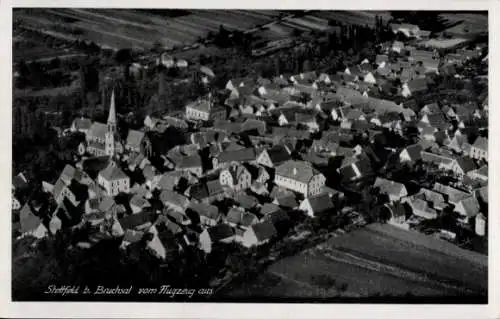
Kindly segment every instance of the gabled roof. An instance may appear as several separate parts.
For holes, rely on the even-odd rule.
[[[328,194],[327,193],[323,193],[321,194],[313,197],[309,197],[304,200],[308,201],[314,213],[320,213],[334,208],[333,204]]]
[[[275,198],[275,202],[281,207],[293,209],[299,206],[296,199],[294,195],[292,194],[293,195],[288,195],[277,197]]]
[[[256,159],[256,154],[255,149],[251,148],[246,148],[242,149],[233,151],[225,151],[219,154],[218,161],[219,159],[219,163],[223,163],[235,161],[236,162],[247,162],[252,161]]]
[[[161,190],[165,189],[169,190],[173,190],[181,178],[182,177],[181,173],[176,171],[171,171],[173,172],[167,172],[162,175],[161,176],[158,182],[157,187]]]
[[[273,165],[277,166],[285,162],[290,159],[290,155],[285,147],[281,145],[276,145],[271,148],[264,151],[269,155],[269,157]]]
[[[479,198],[486,203],[488,203],[488,186],[485,186],[479,189],[475,190],[474,195]]]
[[[457,165],[462,169],[464,173],[467,173],[472,170],[475,169],[475,165],[473,161],[470,157],[465,157],[463,156],[456,159]]]
[[[71,180],[74,178],[76,171],[76,169],[72,166],[68,164],[64,166],[64,168],[60,175],[60,179],[62,179],[66,184],[70,184]]]
[[[55,198],[57,198],[61,193],[66,186],[66,185],[60,177],[56,182],[55,184],[52,192]]]
[[[155,226],[160,232],[164,229],[168,229],[171,233],[175,235],[179,233],[182,233],[182,227],[177,224],[171,220],[165,215],[163,215],[163,214],[159,216],[155,222]]]
[[[130,243],[131,244],[139,242],[143,237],[144,233],[143,231],[138,231],[131,229],[126,229],[122,240],[124,242]]]
[[[186,107],[187,108],[195,109],[200,112],[202,112],[209,113],[212,107],[211,106],[210,102],[206,100],[198,100],[187,104]]]
[[[282,176],[288,178],[305,183],[309,183],[313,176],[315,176],[321,173],[315,169],[308,163],[304,161],[289,160],[276,168],[276,175]]]
[[[187,156],[183,156],[179,162],[178,164],[178,168],[193,168],[200,167],[202,166],[202,162],[201,158],[198,154],[194,154],[194,155]]]
[[[75,128],[77,130],[89,130],[92,125],[92,123],[91,119],[83,117],[79,117],[75,119],[72,124]]]
[[[473,142],[473,147],[478,148],[487,152],[488,150],[488,139],[483,137],[478,137],[474,143]]]
[[[122,218],[118,220],[123,230],[132,229],[134,229],[140,226],[145,224],[150,223],[152,224],[155,219],[156,216],[154,212],[149,211],[145,210],[136,214],[127,215],[127,216]]]
[[[129,130],[126,142],[127,145],[134,148],[138,148],[141,146],[141,142],[142,142],[145,136],[145,133],[140,131],[134,130]]]
[[[434,190],[445,195],[448,195],[448,201],[456,203],[463,199],[471,195],[467,193],[454,188],[440,183],[435,183],[434,188]]]
[[[185,208],[189,205],[189,201],[187,198],[180,194],[173,191],[167,190],[166,189],[161,192],[159,197],[160,199],[163,203],[172,204],[181,207]]]
[[[467,217],[473,217],[477,215],[479,213],[480,209],[479,204],[476,198],[476,197],[472,195],[462,200],[459,202],[459,206],[461,204]]]
[[[267,240],[277,235],[277,232],[273,224],[269,221],[265,221],[265,222],[255,224],[249,227],[253,228],[252,229],[256,237],[259,242]]]
[[[220,216],[219,210],[216,206],[208,204],[202,203],[193,203],[191,202],[188,207],[188,209],[190,209],[195,212],[199,214],[198,215],[215,220],[219,218]]]
[[[105,196],[100,203],[98,209],[102,212],[109,212],[113,206],[113,205],[117,205],[112,197]]]
[[[143,197],[140,195],[136,194],[131,198],[130,203],[131,207],[133,205],[140,208],[151,207],[151,205],[148,200],[147,200]]]
[[[417,92],[427,90],[428,86],[427,87],[427,82],[426,78],[415,78],[409,81],[408,81],[407,85],[411,92]]]
[[[234,199],[239,205],[241,207],[246,209],[250,209],[258,205],[259,201],[254,197],[246,194],[242,192],[237,192],[239,193],[235,194]]]
[[[42,221],[39,217],[35,216],[29,204],[25,204],[20,211],[20,219],[21,233],[24,233],[32,231],[39,227],[42,222]]]
[[[404,185],[400,183],[389,180],[383,178],[377,177],[374,184],[374,187],[378,187],[380,189],[381,193],[384,193],[388,195],[392,195],[401,196],[401,193],[406,189]]]
[[[263,216],[264,215],[270,214],[277,211],[281,210],[281,208],[277,205],[270,203],[266,203],[261,207],[260,212]]]
[[[128,177],[120,168],[114,161],[111,161],[105,169],[99,172],[99,175],[103,178],[108,181],[111,181],[128,178]]]
[[[210,237],[211,241],[216,242],[220,241],[224,239],[232,237],[235,235],[234,231],[229,225],[225,224],[218,224],[218,225],[210,227],[206,229]]]

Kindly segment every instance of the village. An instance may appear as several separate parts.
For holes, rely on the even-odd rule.
[[[228,97],[222,102],[210,92],[186,105],[182,113],[146,117],[140,130],[129,129],[124,140],[119,132],[120,108],[112,91],[107,103],[108,115],[106,124],[83,117],[75,118],[71,127],[63,129],[62,135],[83,134],[86,138],[77,147],[78,156],[64,167],[55,184],[43,182],[44,195],[35,199],[25,197],[33,184],[19,171],[12,181],[13,228],[17,238],[31,237],[42,239],[64,230],[88,229],[87,235],[74,244],[79,249],[87,249],[109,238],[121,240],[120,249],[126,252],[133,247],[144,245],[151,255],[167,264],[171,254],[180,254],[187,249],[197,249],[209,255],[217,245],[235,243],[248,250],[290,239],[311,236],[310,225],[323,230],[322,235],[339,229],[343,232],[371,223],[387,223],[410,232],[420,232],[449,241],[470,250],[470,241],[487,241],[488,189],[488,95],[482,96],[482,104],[473,99],[461,103],[435,98],[422,106],[412,103],[412,98],[437,89],[433,80],[437,75],[453,74],[458,66],[465,70],[472,64],[487,66],[486,44],[478,43],[474,49],[459,45],[443,53],[439,46],[454,39],[429,39],[429,32],[408,24],[391,25],[395,33],[402,33],[410,40],[379,44],[377,55],[332,74],[311,71],[268,78],[230,78],[222,92]],[[180,143],[159,156],[148,134],[165,134],[170,128],[187,136],[187,143]],[[471,80],[467,75],[455,73],[454,80],[464,83]],[[342,223],[332,224],[341,216]]]

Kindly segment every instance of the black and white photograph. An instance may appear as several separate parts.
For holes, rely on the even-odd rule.
[[[11,265],[11,302],[103,302],[212,303],[423,304],[488,304],[488,154],[489,12],[485,10],[394,10],[254,9],[82,8],[68,7],[12,7],[12,101],[11,240]]]

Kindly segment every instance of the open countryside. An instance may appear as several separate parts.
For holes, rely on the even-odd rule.
[[[373,224],[349,233],[338,233],[331,239],[297,255],[283,259],[269,266],[266,272],[255,280],[236,287],[231,287],[224,291],[231,298],[238,300],[250,295],[262,300],[284,297],[293,300],[315,296],[326,302],[334,300],[341,302],[346,299],[379,296],[399,296],[406,295],[410,298],[421,297],[454,296],[462,299],[466,296],[477,296],[485,293],[488,285],[487,267],[489,262],[487,256],[460,249],[445,241],[414,232],[409,232],[390,225]],[[331,281],[330,286],[324,284],[325,280],[318,282],[317,278],[327,278]]]

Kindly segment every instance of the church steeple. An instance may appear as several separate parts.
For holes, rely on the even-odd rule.
[[[109,114],[107,122],[107,127],[105,147],[106,154],[110,156],[114,156],[115,152],[115,142],[116,131],[116,117],[115,102],[115,98],[114,89],[112,92],[110,104]]]
[[[114,89],[113,89],[111,97],[109,113],[107,123],[110,124],[115,124],[116,126],[116,119],[115,102],[115,98]]]

